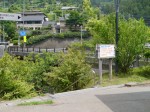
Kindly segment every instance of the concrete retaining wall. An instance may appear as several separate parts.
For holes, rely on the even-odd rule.
[[[51,39],[48,39],[39,43],[32,45],[28,46],[30,47],[34,47],[47,48],[65,48],[70,44],[75,42],[79,42],[81,40],[77,38],[72,39],[74,38],[69,39],[71,38],[64,39],[60,39],[56,38],[58,39],[54,38],[49,38]]]

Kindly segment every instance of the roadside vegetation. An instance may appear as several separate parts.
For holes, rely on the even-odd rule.
[[[81,89],[91,87],[93,87],[98,84],[99,79],[98,78],[98,74],[93,73],[91,65],[88,64],[85,57],[86,55],[84,50],[77,50],[75,46],[74,48],[69,49],[67,54],[61,53],[57,54],[49,53],[45,53],[42,55],[38,55],[34,56],[32,53],[28,58],[27,56],[24,60],[20,60],[19,57],[13,57],[7,54],[5,54],[3,58],[0,59],[0,98],[4,100],[9,100],[19,98],[27,97],[31,97],[42,94],[47,93],[55,93],[68,91]],[[111,81],[108,80],[108,74],[104,74],[103,82],[102,85],[105,86],[117,84],[123,84],[129,82],[141,82],[150,81],[150,67],[148,63],[147,65],[142,67],[133,69],[133,68],[128,69],[128,72],[124,73],[125,72],[121,72],[116,76],[114,73]]]
[[[30,97],[34,96],[38,94],[46,93],[65,92],[63,91],[75,90],[79,89],[86,88],[88,84],[92,81],[93,72],[92,74],[91,66],[85,62],[85,56],[84,52],[69,49],[67,54],[59,53],[61,54],[45,53],[42,55],[37,55],[33,57],[33,55],[30,56],[23,60],[20,60],[15,57],[10,56],[7,54],[2,58],[0,60],[0,97],[3,99],[12,99],[26,97]]]
[[[150,83],[150,65],[149,67],[148,65],[143,67],[131,69],[127,72],[129,73],[119,73],[116,77],[115,73],[113,73],[113,77],[111,81],[109,79],[109,74],[105,74],[103,75],[103,79],[102,86],[108,86],[115,85],[124,84],[132,82],[139,83]]]
[[[98,81],[98,75],[92,72],[92,66],[86,60],[87,53],[86,50],[91,53],[95,52],[95,48],[96,44],[115,44],[115,14],[113,13],[106,15],[102,14],[98,8],[92,7],[90,0],[83,0],[83,4],[78,8],[81,9],[81,13],[77,11],[72,11],[69,18],[66,22],[70,29],[69,32],[62,33],[56,34],[49,33],[50,26],[47,30],[42,30],[32,31],[29,37],[27,45],[34,44],[49,38],[56,38],[56,37],[61,39],[66,38],[80,38],[80,32],[70,32],[77,29],[76,28],[82,26],[89,32],[91,37],[90,40],[84,41],[82,43],[76,43],[68,47],[67,53],[45,53],[37,55],[31,54],[23,59],[22,61],[20,57],[11,56],[6,53],[0,60],[0,99],[7,100],[26,97],[30,97],[45,93],[55,93],[68,91],[82,89],[89,87],[93,87]],[[146,26],[143,19],[127,18],[120,14],[119,23],[119,39],[117,51],[118,51],[118,57],[114,60],[117,60],[119,64],[119,73],[117,76],[113,75],[113,79],[109,82],[107,73],[104,76],[104,80],[102,84],[104,86],[127,83],[128,82],[144,82],[150,81],[150,63],[149,65],[150,53],[149,48],[145,48],[145,44],[150,42],[150,27]],[[15,30],[15,23],[11,22],[1,22],[1,24],[6,25],[5,34],[6,39],[13,41],[17,44],[18,35]],[[141,57],[146,59],[147,65],[135,69],[131,68],[136,59]],[[48,13],[51,9],[46,2],[41,2],[37,3],[39,8],[43,11]],[[57,16],[61,15],[60,8],[62,5],[61,3],[59,7],[52,7],[57,14]],[[9,8],[10,13],[20,9],[16,8],[16,3]],[[0,30],[0,34],[2,34],[3,30]],[[86,33],[83,37],[88,37]],[[30,104],[38,104],[38,102]],[[108,2],[113,2],[110,0],[108,0]],[[94,1],[98,2],[97,0]],[[42,8],[47,7],[44,9]]]

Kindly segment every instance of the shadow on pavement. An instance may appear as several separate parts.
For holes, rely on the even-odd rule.
[[[105,104],[114,112],[150,112],[150,92],[135,92],[137,93],[132,93],[120,94],[104,95],[96,95],[97,99],[98,98]]]

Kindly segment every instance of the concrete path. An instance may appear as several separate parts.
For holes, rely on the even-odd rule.
[[[6,102],[2,103],[0,103],[0,112],[150,112],[149,103],[150,105],[150,87],[128,87],[116,86],[112,86],[110,87],[98,88],[94,88],[76,91],[69,92],[56,94],[54,95],[49,95],[45,96],[45,100],[48,99],[52,99],[54,102],[54,104],[50,105],[27,106],[16,106],[16,104],[20,102],[7,102],[6,106]],[[40,98],[36,98],[36,100],[42,99]],[[134,108],[131,107],[133,106]]]

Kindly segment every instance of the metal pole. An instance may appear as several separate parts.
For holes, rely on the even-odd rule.
[[[119,6],[119,0],[115,0],[116,14],[116,54],[115,67],[115,72],[117,75],[119,70],[118,61],[118,52],[119,54],[118,47],[119,36],[118,27],[118,20]]]
[[[23,0],[23,32],[24,30],[24,18],[25,6],[25,0]],[[26,47],[26,43],[24,41],[24,47]]]
[[[25,6],[25,0],[23,0],[23,32],[24,30],[24,18]]]

